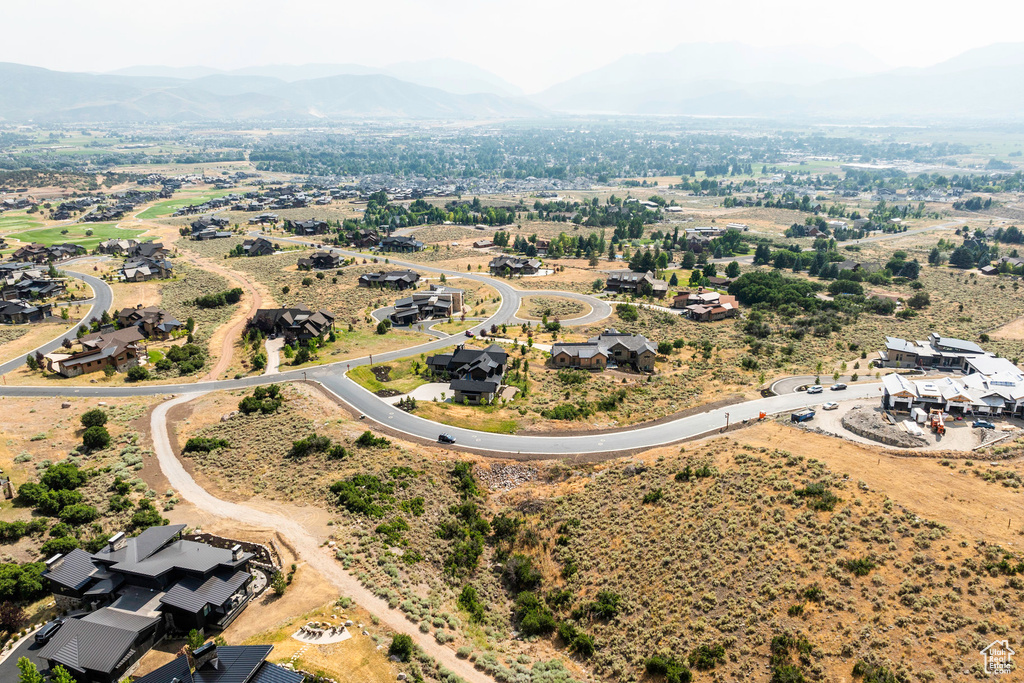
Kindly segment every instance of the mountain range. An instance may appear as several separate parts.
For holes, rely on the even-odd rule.
[[[350,64],[269,65],[228,71],[204,67],[136,66],[105,74],[64,72],[0,62],[0,121],[75,122],[137,122],[257,120],[303,123],[345,118],[470,119],[541,117],[560,114],[684,115],[766,117],[799,120],[877,121],[959,119],[1021,120],[1024,109],[1024,43],[1006,43],[975,49],[930,67],[892,69],[857,46],[760,48],[734,43],[686,43],[666,52],[627,56],[528,97],[512,83],[469,63],[443,59],[398,63],[379,68]]]

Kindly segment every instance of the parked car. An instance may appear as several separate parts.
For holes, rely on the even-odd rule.
[[[995,429],[995,425],[989,421],[980,419],[976,420],[972,423],[972,427],[976,428]]]
[[[823,404],[822,408],[825,410],[834,410],[838,408],[838,403],[834,402],[828,402],[824,404]]]
[[[35,641],[39,644],[47,644],[49,641],[63,625],[64,621],[63,619],[57,619],[47,624],[37,631],[35,635]]]
[[[468,337],[474,337],[474,335],[472,331],[468,330],[465,331],[465,336]]]
[[[454,444],[456,441],[455,437],[447,433],[441,433],[438,438],[438,442],[443,443],[450,444]]]
[[[821,385],[815,385],[808,388],[807,391],[808,394],[821,394],[824,390]]]
[[[830,388],[833,391],[847,390],[847,385],[843,383],[834,383]]]

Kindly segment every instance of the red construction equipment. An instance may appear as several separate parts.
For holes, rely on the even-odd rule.
[[[932,430],[934,432],[938,435],[944,435],[946,429],[944,423],[944,416],[942,410],[935,409],[931,409],[929,415],[929,423]]]

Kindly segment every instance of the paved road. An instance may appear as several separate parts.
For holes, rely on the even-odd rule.
[[[95,294],[89,311],[83,320],[87,321],[94,316],[98,317],[104,311],[108,311],[113,303],[113,293],[110,287],[103,280],[75,269],[62,265],[60,269],[65,271],[77,278],[81,279],[91,286]],[[59,348],[64,338],[74,334],[80,323],[76,323],[63,332],[52,340],[38,347],[36,351],[46,354]],[[8,361],[0,365],[0,376],[18,368],[25,363],[26,355]],[[84,263],[79,262],[80,267],[84,267]]]
[[[516,290],[521,297],[544,296],[566,298],[582,302],[590,307],[591,311],[575,318],[566,318],[560,319],[560,324],[569,326],[587,325],[599,322],[611,316],[612,310],[611,305],[603,300],[589,295],[559,290]],[[516,317],[512,322],[520,324],[524,322],[537,323],[536,319],[531,321]]]
[[[808,405],[819,405],[831,399],[829,395],[788,394],[755,400],[651,426],[585,436],[533,436],[493,434],[437,424],[394,408],[346,377],[345,372],[352,367],[370,363],[370,356],[303,370],[291,370],[271,376],[256,376],[239,379],[168,385],[146,385],[114,387],[88,386],[0,387],[0,395],[21,396],[112,396],[194,394],[208,391],[242,389],[262,384],[307,379],[317,382],[359,413],[391,429],[421,438],[434,439],[442,430],[454,435],[460,448],[532,457],[603,453],[652,447],[708,433],[725,426],[728,412],[730,422],[756,418],[760,412],[773,413],[784,412]],[[502,301],[495,315],[475,327],[475,331],[510,320],[519,307],[521,293],[502,280],[470,273],[459,276],[486,282],[499,291]],[[391,352],[373,355],[372,362],[379,363],[422,353],[432,353],[462,341],[461,334]],[[881,384],[873,383],[853,386],[842,397],[851,399],[880,396]],[[398,265],[404,265],[431,272],[454,274],[442,269],[393,261]]]

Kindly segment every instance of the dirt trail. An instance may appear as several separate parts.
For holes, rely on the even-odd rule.
[[[204,489],[188,474],[171,447],[167,425],[167,414],[170,409],[194,399],[202,394],[197,393],[184,395],[159,405],[152,412],[150,426],[154,447],[160,467],[172,487],[184,498],[201,510],[221,518],[247,525],[262,526],[275,529],[287,540],[298,555],[338,590],[340,594],[352,598],[357,604],[378,617],[384,625],[395,631],[409,634],[424,652],[467,681],[474,683],[492,683],[493,679],[478,670],[467,660],[459,659],[454,651],[437,643],[430,634],[423,634],[408,621],[401,612],[392,609],[341,567],[328,549],[293,518],[277,514],[272,509],[259,509],[243,504],[233,503],[216,498]]]

